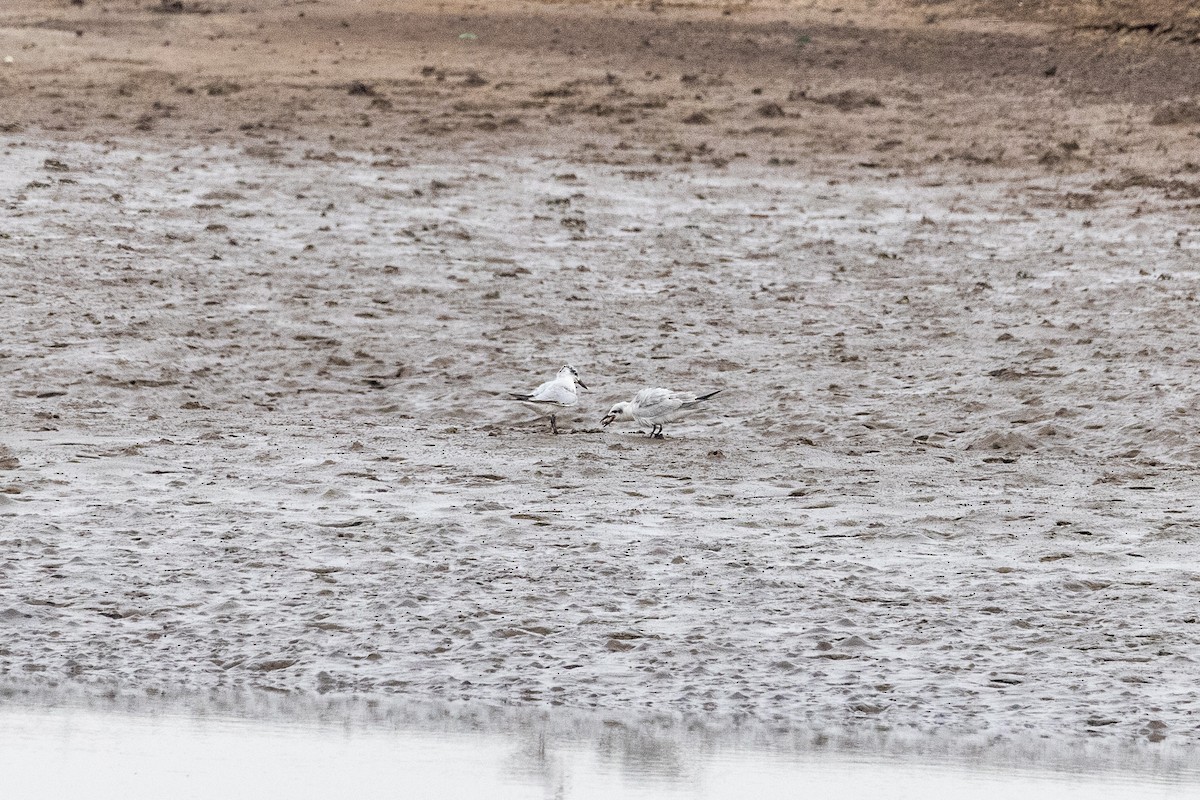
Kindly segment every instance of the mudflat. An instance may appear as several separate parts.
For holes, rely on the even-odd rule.
[[[0,398],[0,674],[13,691],[60,686],[147,691],[274,690],[671,714],[821,731],[942,732],[976,743],[1028,737],[1158,747],[1200,744],[1195,678],[1200,651],[1197,257],[1200,253],[1200,40],[1189,4],[844,2],[712,4],[121,1],[33,4],[0,1]],[[720,394],[657,441],[600,417],[645,385]],[[591,387],[558,421],[561,435],[507,397],[550,379],[566,363]]]

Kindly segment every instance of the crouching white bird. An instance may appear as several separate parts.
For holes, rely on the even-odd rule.
[[[557,434],[556,417],[559,412],[576,404],[578,400],[577,386],[586,390],[588,388],[580,379],[577,371],[573,366],[567,365],[561,368],[553,380],[543,383],[530,393],[510,393],[511,398],[521,402],[527,407],[541,415],[549,417],[552,433]]]
[[[716,390],[703,395],[676,392],[663,388],[645,388],[638,392],[631,401],[615,403],[601,422],[604,427],[615,421],[634,421],[647,430],[652,438],[664,438],[662,431],[664,423],[674,420],[689,413],[702,403],[723,390]]]

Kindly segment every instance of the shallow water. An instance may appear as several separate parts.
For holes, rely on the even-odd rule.
[[[1167,798],[1195,797],[1200,790],[1200,772],[1099,772],[1089,769],[1048,770],[1025,764],[1016,767],[988,762],[826,751],[792,752],[707,742],[621,726],[592,737],[557,737],[536,725],[519,725],[503,730],[435,730],[294,719],[255,719],[181,713],[153,713],[81,708],[8,707],[0,711],[0,759],[9,796],[33,799],[66,797],[84,788],[89,798],[332,797],[352,793],[354,797],[623,798],[728,798],[743,797],[936,798],[940,797],[1007,798]]]

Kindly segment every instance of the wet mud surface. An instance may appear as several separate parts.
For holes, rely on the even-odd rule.
[[[12,112],[0,135],[3,438],[0,450],[0,674],[34,683],[161,690],[270,689],[692,714],[818,729],[854,728],[1195,744],[1200,735],[1193,681],[1198,657],[1196,299],[1200,182],[1187,41],[1025,20],[995,21],[898,5],[879,15],[847,10],[506,6],[401,14],[382,4],[261,3],[244,12],[218,4],[91,3],[32,14],[5,4],[0,98]],[[599,418],[644,385],[723,392],[659,441]],[[506,397],[549,379],[570,362],[590,388],[559,434]]]

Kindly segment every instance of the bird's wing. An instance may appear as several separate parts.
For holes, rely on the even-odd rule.
[[[558,381],[552,381],[541,385],[530,396],[531,402],[565,405],[574,405],[577,400],[577,394],[572,386]]]
[[[682,408],[687,409],[692,408],[709,399],[722,391],[720,389],[698,396],[690,396],[682,401]]]
[[[662,388],[648,388],[640,391],[636,396],[634,402],[636,416],[648,419],[653,419],[667,415],[679,409],[683,403],[679,397],[669,390]]]

